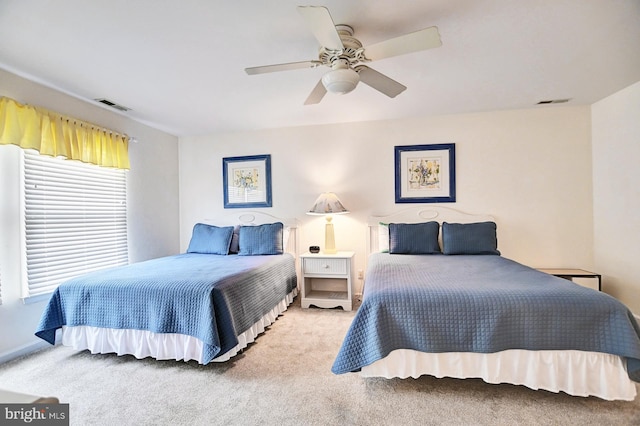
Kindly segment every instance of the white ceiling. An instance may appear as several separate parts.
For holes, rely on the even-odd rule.
[[[336,24],[349,24],[364,46],[431,26],[438,26],[443,43],[442,47],[373,62],[367,65],[409,87],[393,100],[361,83],[352,93],[342,96],[327,94],[319,105],[303,106],[304,101],[327,68],[305,69],[249,76],[244,67],[317,59],[318,44],[295,7],[304,3],[287,0],[0,0],[0,67],[83,99],[105,98],[132,109],[125,115],[178,136],[256,129],[534,107],[538,101],[571,97],[570,105],[590,104],[640,80],[640,0],[325,0],[312,4],[327,6]]]

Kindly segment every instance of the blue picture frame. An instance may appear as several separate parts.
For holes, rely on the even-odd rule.
[[[227,157],[222,159],[223,174],[224,208],[251,208],[272,207],[271,166],[271,155],[259,155],[236,157]]]
[[[395,166],[395,203],[443,203],[456,201],[455,147],[455,143],[445,144],[415,145],[409,146],[395,146],[394,156]]]

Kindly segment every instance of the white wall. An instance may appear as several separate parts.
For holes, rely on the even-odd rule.
[[[595,268],[603,274],[603,289],[622,301],[636,313],[640,313],[640,158],[640,81],[631,86],[596,103],[592,107],[593,163],[594,197],[594,246]]]
[[[12,98],[19,102],[37,105],[134,136],[139,141],[129,146],[131,169],[128,173],[128,224],[130,261],[134,262],[179,252],[178,165],[178,138],[156,130],[129,119],[125,116],[77,99],[29,81],[0,69],[0,95]],[[46,302],[41,302],[25,305],[20,299],[19,283],[21,279],[18,257],[20,253],[19,215],[15,215],[19,200],[19,148],[12,146],[1,146],[0,151],[0,227],[0,259],[4,259],[2,266],[2,295],[3,303],[0,307],[0,362],[22,352],[27,351],[42,341],[33,335]]]
[[[537,109],[430,117],[411,120],[400,120],[290,128],[241,133],[213,135],[180,139],[180,185],[181,249],[186,250],[193,224],[202,219],[230,213],[223,209],[222,157],[262,154],[272,154],[273,207],[263,210],[276,216],[297,217],[302,223],[301,247],[323,244],[323,218],[304,215],[320,192],[335,191],[352,214],[334,217],[337,248],[356,250],[356,269],[363,269],[365,260],[366,219],[370,215],[388,214],[408,207],[394,203],[394,146],[443,143],[455,143],[457,160],[457,202],[447,206],[473,213],[490,213],[498,223],[499,248],[505,256],[535,267],[593,267],[593,242],[590,108],[586,107],[555,107]]]

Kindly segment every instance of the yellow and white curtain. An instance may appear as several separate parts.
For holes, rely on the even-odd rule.
[[[0,144],[14,144],[26,149],[36,149],[40,154],[76,160],[101,166],[123,169],[130,169],[128,153],[128,137],[92,124],[73,119],[45,109],[28,105],[23,105],[10,98],[0,97]]]

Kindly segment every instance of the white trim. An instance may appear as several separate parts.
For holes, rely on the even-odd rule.
[[[440,223],[445,221],[453,223],[469,223],[483,221],[492,221],[496,220],[493,216],[485,214],[473,214],[450,208],[441,206],[421,206],[405,209],[388,215],[380,216],[370,216],[368,222],[369,226],[377,226],[380,221],[384,222],[407,223],[418,223],[426,221],[436,221]]]
[[[45,301],[50,299],[53,292],[54,291],[32,296],[26,296],[21,298],[22,302],[26,305],[39,302]]]
[[[6,352],[0,353],[0,364],[2,364],[25,355],[35,352],[39,350],[51,347],[52,346],[48,343],[39,339],[38,340],[21,346],[16,349],[11,350]]]
[[[263,212],[255,211],[237,211],[224,216],[213,219],[204,219],[204,221],[221,226],[222,225],[230,226],[238,224],[253,225],[257,225],[278,222],[282,222],[285,226],[296,227],[298,222],[296,218],[280,218]]]

